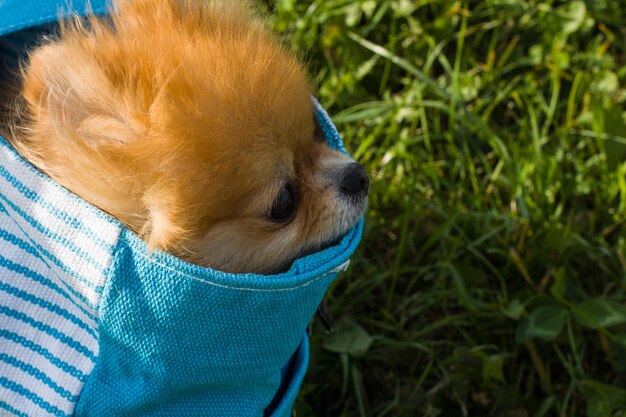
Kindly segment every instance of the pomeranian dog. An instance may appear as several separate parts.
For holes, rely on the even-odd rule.
[[[27,160],[78,196],[117,218],[147,241],[150,248],[167,251],[192,263],[229,272],[270,274],[285,269],[298,257],[332,244],[354,226],[365,209],[369,182],[363,167],[347,156],[328,147],[315,118],[310,85],[302,65],[275,40],[246,1],[117,0],[110,17],[63,22],[58,35],[32,51],[21,69],[21,88],[10,122],[8,140]]]

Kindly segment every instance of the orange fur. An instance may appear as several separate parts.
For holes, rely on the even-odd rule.
[[[268,273],[277,270],[302,253],[335,239],[355,223],[363,208],[353,210],[337,196],[329,176],[330,166],[350,163],[350,159],[315,141],[310,87],[301,65],[274,40],[245,1],[213,1],[194,6],[191,2],[171,0],[119,0],[110,20],[93,19],[63,23],[60,38],[34,50],[23,73],[23,95],[29,118],[11,141],[26,158],[68,189],[116,217],[147,240],[151,248],[166,250],[189,261],[227,271]],[[266,215],[285,181],[296,181],[298,190],[296,217],[285,223],[270,222]]]

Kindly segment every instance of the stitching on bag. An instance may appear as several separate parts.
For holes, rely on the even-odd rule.
[[[235,290],[257,292],[280,292],[291,291],[308,286],[316,282],[333,274],[336,274],[335,270],[336,268],[330,271],[324,272],[312,279],[304,283],[288,288],[266,289],[251,288],[232,286],[217,283],[206,279],[202,279],[186,273],[177,270],[156,260],[152,259],[145,254],[133,248],[131,242],[128,242],[125,238],[120,238],[120,241],[123,241],[132,252],[137,254],[154,264],[162,267],[173,272],[178,275],[186,277],[202,283],[222,288]]]

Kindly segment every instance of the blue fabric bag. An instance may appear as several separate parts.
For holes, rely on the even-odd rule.
[[[307,326],[333,279],[345,268],[361,237],[362,221],[335,246],[297,260],[287,272],[275,275],[230,274],[189,264],[162,251],[148,255],[146,244],[117,220],[75,196],[24,160],[4,139],[0,138],[0,415],[33,416],[289,416],[308,364]],[[0,36],[55,21],[68,12],[66,0],[0,0]],[[340,137],[325,111],[314,99],[317,115],[329,145],[345,153]],[[106,13],[106,1],[91,0],[91,9],[96,13]],[[84,2],[74,0],[74,13],[85,14]]]

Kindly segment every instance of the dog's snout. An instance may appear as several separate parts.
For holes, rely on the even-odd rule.
[[[358,163],[349,163],[343,172],[343,177],[341,180],[339,187],[344,194],[349,195],[365,194],[368,192],[369,184],[369,179],[364,167]]]

